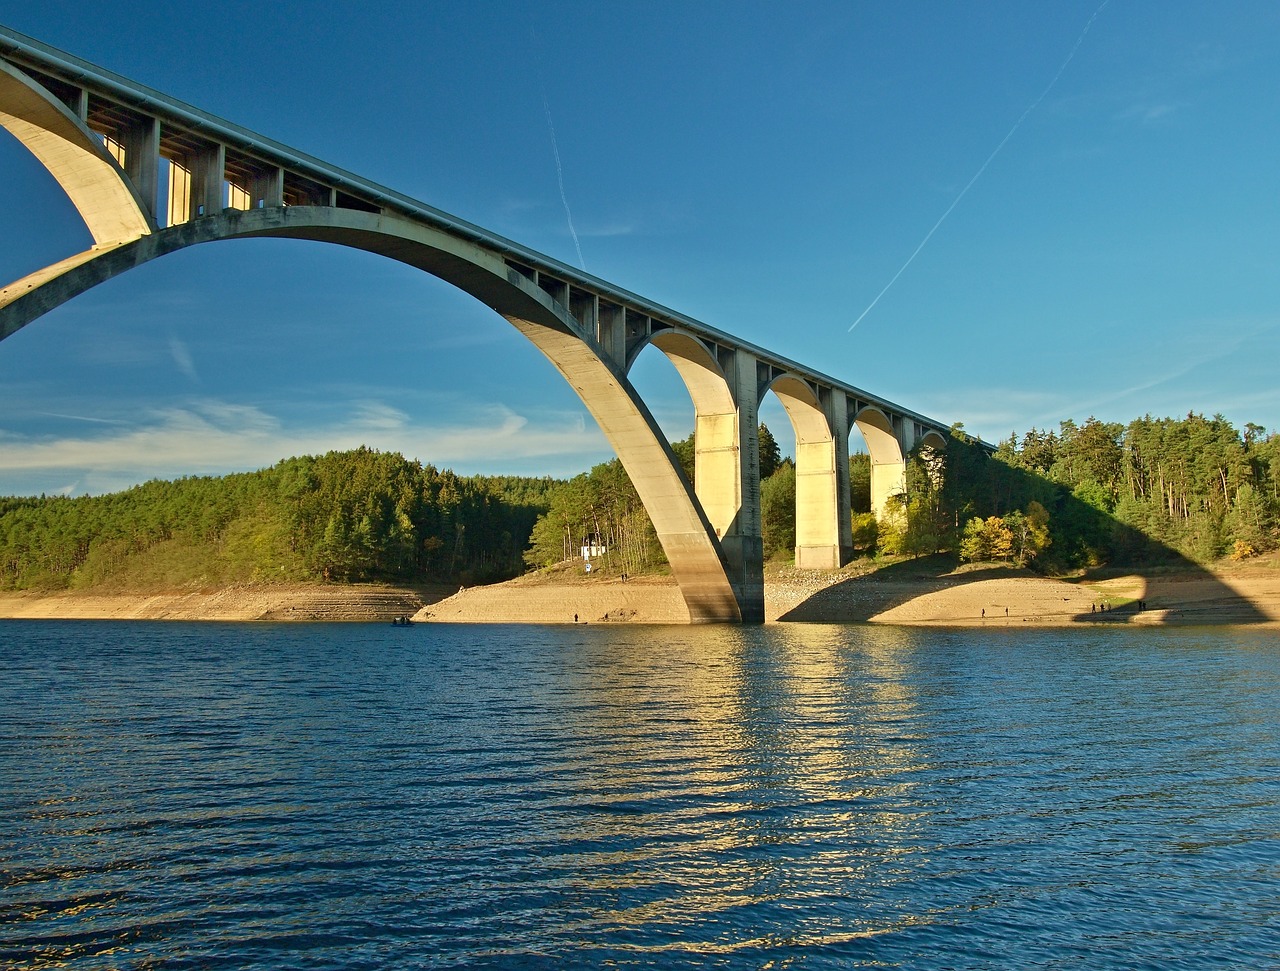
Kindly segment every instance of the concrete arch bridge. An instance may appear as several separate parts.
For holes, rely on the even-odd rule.
[[[904,455],[920,441],[944,442],[947,426],[721,331],[473,225],[0,26],[0,121],[59,182],[90,230],[92,247],[0,289],[0,340],[94,285],[156,258],[199,243],[244,237],[287,237],[329,242],[373,252],[421,269],[467,292],[503,316],[553,363],[597,421],[630,477],[651,517],[694,622],[761,622],[764,609],[757,429],[759,404],[770,390],[780,399],[794,427],[797,453],[797,565],[803,568],[837,568],[851,557],[849,438],[859,428],[871,457],[874,510],[903,488]],[[687,387],[695,408],[696,491],[627,375],[639,352],[651,344],[670,359]]]

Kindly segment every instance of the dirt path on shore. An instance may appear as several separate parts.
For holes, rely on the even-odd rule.
[[[1280,624],[1280,557],[1249,564],[1229,564],[1211,571],[1188,566],[1177,570],[1119,573],[1069,580],[1052,579],[1002,567],[960,568],[935,560],[908,561],[874,569],[860,562],[838,571],[767,570],[765,588],[767,621],[969,626],[1038,625],[1066,626],[1081,623]],[[618,579],[565,572],[552,576],[534,575],[499,584],[458,590],[361,585],[242,586],[216,590],[151,593],[0,593],[0,618],[258,621],[386,621],[406,615],[421,621],[465,623],[688,623],[688,612],[674,580],[662,577]]]

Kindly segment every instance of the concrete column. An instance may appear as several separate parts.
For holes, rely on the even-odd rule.
[[[626,343],[625,310],[620,306],[601,301],[598,306],[597,331],[598,340],[604,351],[607,360],[621,373],[626,368]]]
[[[721,533],[721,545],[727,562],[729,578],[738,600],[744,622],[761,623],[764,619],[763,549],[761,522],[758,435],[760,387],[757,361],[753,355],[742,349],[734,351],[733,366],[726,376],[737,407],[735,437],[739,507],[733,519]]]
[[[796,441],[796,538],[795,562],[798,569],[834,569],[839,567],[839,545],[836,476],[833,441],[829,439],[811,442]]]
[[[832,432],[835,469],[837,549],[837,567],[849,563],[853,556],[851,513],[851,489],[849,465],[849,432],[848,401],[844,393],[832,390],[826,405],[828,422]]]
[[[825,401],[802,402],[798,397],[784,398],[796,435],[796,567],[802,569],[838,569],[846,560],[852,546],[848,502],[847,434],[843,433],[844,416],[834,414],[839,406],[832,403],[838,396],[827,392]]]
[[[796,431],[796,567],[800,569],[839,569],[851,559],[853,554],[849,502],[849,420],[844,394],[828,394],[822,408],[824,424],[821,440],[812,440],[812,434]]]
[[[838,569],[851,551],[851,531],[848,505],[847,430],[847,408],[843,397],[830,389],[816,389],[799,376],[785,375],[775,379],[772,389],[785,408],[795,435],[796,455],[795,564],[799,569]]]
[[[223,194],[223,183],[225,175],[225,147],[220,144],[206,146],[198,155],[188,159],[192,180],[191,203],[191,217],[220,214],[225,205]]]
[[[157,210],[159,194],[160,124],[157,118],[145,118],[121,132],[121,141],[125,150],[125,170],[139,196],[146,213],[153,222],[157,222]]]
[[[695,451],[694,483],[697,497],[718,537],[722,538],[732,531],[742,505],[742,478],[739,414],[735,407],[734,411],[711,412],[697,411],[695,415],[694,443]]]
[[[278,207],[284,204],[283,190],[284,182],[284,171],[281,167],[263,168],[255,173],[248,187],[250,198],[250,208],[259,208]]]

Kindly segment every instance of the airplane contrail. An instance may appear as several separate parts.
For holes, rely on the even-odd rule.
[[[550,134],[557,174],[560,195],[566,215],[569,230],[575,246],[580,266],[585,272],[586,268],[577,234],[575,229],[565,191],[562,167],[555,130],[547,98],[544,90],[543,95],[543,104]]]
[[[896,282],[928,243],[938,229],[981,176],[1010,139],[1018,130],[1025,120],[1042,102],[1054,87],[1073,59],[1097,17],[1112,0],[1104,0],[1088,20],[1065,59],[1043,92],[1022,113],[1007,133],[948,207],[904,263],[875,298],[849,328],[847,332],[852,332]]]

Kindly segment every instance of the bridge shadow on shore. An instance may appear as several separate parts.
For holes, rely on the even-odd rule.
[[[1064,487],[1041,476],[994,459],[974,441],[951,436],[945,451],[948,474],[944,494],[945,506],[958,512],[958,523],[1024,509],[1034,500],[1050,512],[1051,556],[1045,558],[1045,574],[993,565],[958,566],[954,555],[934,555],[905,560],[863,575],[854,575],[816,592],[779,615],[779,621],[816,622],[872,621],[935,624],[1033,623],[1048,624],[1253,624],[1280,621],[1280,573],[1264,571],[1270,576],[1250,598],[1222,577],[1159,540],[1082,501]],[[1075,563],[1105,563],[1086,570],[1070,569]],[[1054,579],[1055,566],[1064,576]]]
[[[1277,621],[1277,612],[1266,612],[1208,570],[1194,564],[1100,569],[1069,578],[1046,577],[1028,570],[996,565],[959,567],[951,555],[933,555],[899,562],[862,575],[851,576],[816,592],[778,616],[778,621],[831,623],[876,621],[889,623],[996,626],[1009,624],[1072,625],[1254,624]]]

